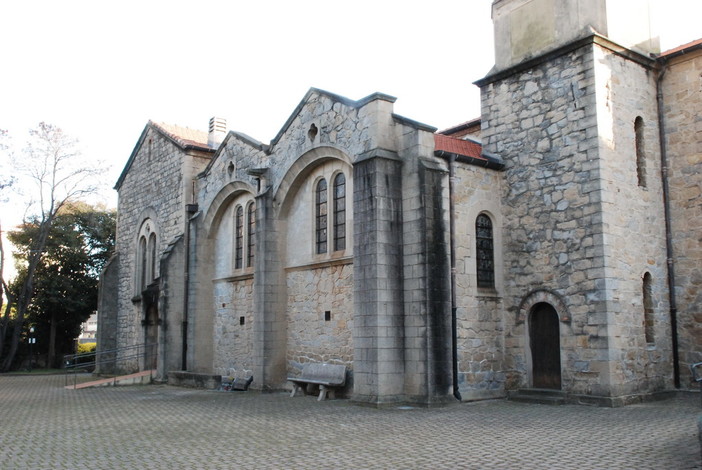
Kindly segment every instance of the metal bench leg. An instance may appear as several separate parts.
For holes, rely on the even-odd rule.
[[[297,391],[301,389],[301,386],[296,383],[293,385],[293,389],[290,396],[291,398],[296,396]]]
[[[320,385],[320,390],[319,395],[317,401],[322,401],[326,399],[328,391],[327,387],[323,385]]]

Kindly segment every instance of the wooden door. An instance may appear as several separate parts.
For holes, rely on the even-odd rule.
[[[558,316],[554,308],[546,303],[539,303],[532,309],[529,320],[529,333],[532,362],[533,388],[555,389],[560,390],[561,386],[560,341],[559,321]]]

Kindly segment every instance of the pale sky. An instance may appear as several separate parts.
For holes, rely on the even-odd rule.
[[[84,154],[112,165],[105,179],[107,201],[114,205],[113,187],[148,119],[206,130],[210,116],[226,117],[229,130],[241,131],[267,144],[273,138],[310,87],[316,87],[357,100],[377,91],[396,96],[395,113],[442,129],[479,116],[479,92],[472,82],[485,76],[493,65],[492,0],[357,0],[337,3],[332,0],[165,1],[147,0],[113,2],[95,1],[5,1],[0,2],[1,71],[0,76],[0,129],[8,129],[18,145],[26,141],[26,131],[42,120],[57,125],[81,141]],[[702,0],[666,0],[658,17],[672,33],[662,37],[664,50],[701,37],[697,24],[702,16]]]

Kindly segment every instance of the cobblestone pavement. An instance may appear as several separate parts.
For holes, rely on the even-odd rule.
[[[284,393],[218,392],[153,385],[64,390],[64,376],[0,376],[0,469],[307,469],[598,469],[700,469],[700,450],[697,441],[696,417],[702,412],[698,395],[614,409],[570,405],[549,406],[500,401],[454,404],[436,409],[401,407],[378,409],[359,406],[345,400],[316,401],[314,396],[290,398]]]

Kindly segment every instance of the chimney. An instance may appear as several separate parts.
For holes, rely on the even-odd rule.
[[[213,148],[217,148],[225,138],[227,132],[226,121],[224,118],[216,117],[212,117],[209,122],[208,142],[208,146]]]

